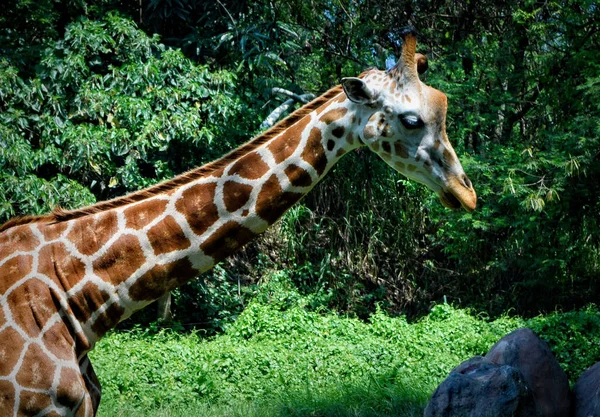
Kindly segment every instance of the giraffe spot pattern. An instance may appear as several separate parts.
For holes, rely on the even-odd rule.
[[[216,183],[208,183],[195,185],[184,191],[181,197],[176,203],[176,209],[187,218],[191,228],[196,235],[201,235],[219,219],[218,209],[214,202],[216,187]]]
[[[402,143],[398,141],[394,143],[394,147],[395,153],[396,155],[402,157],[400,158],[406,159],[409,157],[408,150],[405,145],[402,144]]]
[[[302,194],[291,192],[284,192],[281,187],[276,175],[272,175],[263,186],[258,196],[256,204],[256,213],[262,218],[270,224],[272,224],[290,207],[302,197]]]
[[[341,126],[334,128],[332,131],[332,135],[338,138],[342,138],[345,133],[345,128],[342,126]]]
[[[94,272],[104,280],[117,286],[123,279],[123,277],[129,277],[141,267],[146,261],[145,257],[137,237],[130,235],[124,235],[116,242],[111,245],[106,252],[93,263]]]
[[[69,240],[74,243],[75,247],[84,255],[91,255],[97,252],[118,230],[117,221],[117,215],[113,210],[95,215],[83,217],[79,222],[75,223],[68,235]]]
[[[293,186],[302,187],[309,187],[312,183],[312,179],[309,173],[304,169],[294,164],[290,164],[284,171],[288,178],[290,182]]]
[[[55,366],[53,362],[44,352],[41,347],[36,344],[31,344],[27,349],[24,356],[22,364],[16,375],[16,380],[21,386],[25,388],[46,390],[50,390],[53,380],[55,370]]]
[[[230,212],[234,212],[242,208],[248,201],[253,190],[252,186],[247,184],[243,184],[233,181],[227,181],[223,187],[223,194],[224,202],[226,209]]]
[[[229,221],[224,224],[204,242],[200,246],[206,255],[210,256],[218,262],[239,249],[244,245],[254,238],[255,234],[249,229],[241,225],[234,221]]]
[[[341,107],[334,109],[326,112],[321,116],[319,120],[324,123],[328,125],[336,121],[340,120],[344,117],[348,110],[344,107]],[[345,96],[344,99],[345,101]]]
[[[34,392],[26,390],[23,390],[20,395],[21,409],[30,413],[34,415],[39,413],[51,405],[51,400],[49,396],[40,396],[39,393]]]
[[[52,243],[42,248],[39,252],[39,258],[38,273],[48,277],[53,277],[56,282],[65,290],[69,290],[81,280],[85,273],[85,265],[78,259],[72,256],[63,243]]]
[[[327,157],[321,141],[322,137],[320,129],[313,128],[310,133],[305,147],[300,157],[303,159],[315,168],[319,176],[323,174],[327,164]]]
[[[157,265],[147,272],[132,285],[129,290],[129,296],[136,301],[151,301],[157,299],[166,292],[170,291],[183,283],[196,276],[198,272],[187,258],[164,265]]]
[[[98,315],[91,328],[98,337],[100,337],[107,333],[110,329],[114,328],[121,320],[125,311],[122,307],[115,303],[113,303],[107,307],[105,311]]]
[[[252,180],[259,179],[267,173],[269,169],[268,165],[264,162],[259,154],[255,152],[251,152],[241,158],[233,164],[228,173],[231,176],[236,174],[243,178]]]
[[[0,380],[0,409],[7,415],[11,415],[14,413],[15,393],[15,389],[11,382]]]
[[[43,334],[42,339],[43,343],[51,354],[60,359],[66,361],[75,359],[74,358],[72,347],[74,343],[73,338],[66,327],[63,322],[57,322],[47,331]],[[89,317],[89,311],[86,316]]]
[[[14,368],[18,361],[21,351],[15,347],[22,346],[25,340],[16,330],[11,327],[8,327],[0,332],[0,340],[10,340],[12,344],[8,345],[4,344],[0,346],[0,376],[5,377],[12,373]],[[0,394],[4,391],[0,391]]]
[[[50,289],[37,279],[30,279],[12,291],[9,295],[7,300],[9,304],[14,323],[30,337],[38,337],[42,329],[48,321],[56,312],[56,308],[50,294]]]
[[[99,289],[97,285],[91,282],[87,282],[80,291],[70,297],[68,301],[73,314],[80,322],[85,323],[90,320],[92,311],[96,311],[110,299],[110,295],[106,292]]]
[[[147,236],[154,251],[155,255],[172,252],[173,251],[186,249],[190,247],[191,243],[184,233],[177,221],[171,216],[167,216],[148,230]]]
[[[272,153],[276,163],[278,164],[288,159],[293,154],[300,144],[301,137],[301,133],[306,127],[310,121],[310,117],[305,117],[290,129],[289,135],[280,135],[271,142],[268,146],[269,151]]]
[[[62,368],[60,375],[59,384],[57,392],[57,398],[59,403],[70,409],[74,409],[86,391],[84,382],[81,374],[73,369],[67,368]]]
[[[30,255],[19,255],[5,262],[2,268],[2,272],[3,276],[0,280],[0,294],[4,294],[11,287],[30,273],[33,266],[33,257]]]
[[[139,230],[145,227],[165,212],[168,201],[160,199],[149,199],[151,200],[141,202],[133,205],[124,210],[124,215],[126,222],[126,227],[135,230]]]
[[[33,251],[40,243],[38,239],[34,236],[31,236],[31,234],[27,228],[23,226],[14,227],[14,230],[10,230],[0,234],[0,261],[15,252],[26,252]]]

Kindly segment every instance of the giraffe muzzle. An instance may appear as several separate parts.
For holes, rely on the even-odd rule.
[[[451,177],[448,181],[448,186],[439,192],[439,198],[444,206],[451,209],[458,209],[462,206],[466,211],[471,212],[476,208],[477,200],[476,193],[471,182],[465,174]]]

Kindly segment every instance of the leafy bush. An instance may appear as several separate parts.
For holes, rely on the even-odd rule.
[[[130,332],[115,332],[99,342],[97,347],[90,355],[103,386],[104,401],[101,409],[118,409],[124,406],[146,409],[192,406],[198,410],[210,403],[223,407],[267,406],[269,415],[281,407],[291,407],[289,413],[294,414],[297,406],[321,410],[348,409],[370,397],[377,396],[369,404],[379,403],[379,415],[392,415],[393,409],[422,409],[428,396],[456,365],[472,356],[483,354],[501,337],[518,327],[529,326],[548,342],[573,383],[582,370],[597,360],[600,350],[600,315],[595,307],[571,313],[556,313],[527,320],[505,316],[492,321],[447,304],[435,306],[429,315],[411,324],[403,317],[391,317],[380,310],[372,315],[368,323],[334,314],[310,311],[311,298],[296,292],[285,275],[279,275],[263,284],[256,298],[223,335],[204,340],[196,333],[182,334],[169,331],[151,332],[138,328]]]
[[[195,65],[179,51],[166,49],[155,37],[149,38],[129,20],[116,14],[109,14],[103,19],[95,21],[82,19],[67,26],[63,39],[49,43],[42,55],[35,78],[21,79],[16,69],[5,60],[0,59],[0,78],[3,86],[0,94],[0,222],[16,215],[47,212],[56,206],[77,207],[139,189],[217,157],[241,140],[227,123],[227,119],[238,112],[239,104],[233,97],[235,75],[226,71],[209,71],[208,67]]]

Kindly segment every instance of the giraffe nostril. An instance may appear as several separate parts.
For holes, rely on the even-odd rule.
[[[470,180],[466,175],[467,174],[463,174],[461,177],[461,181],[464,186],[468,189],[470,189],[472,188],[472,184]]]

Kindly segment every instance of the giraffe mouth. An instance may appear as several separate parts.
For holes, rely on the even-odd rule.
[[[442,190],[439,195],[440,200],[442,204],[446,207],[450,209],[458,209],[462,207],[462,205],[460,201],[451,192],[444,190]]]
[[[469,212],[471,212],[475,209],[476,205],[476,195],[472,188],[468,190],[459,190],[459,192],[454,192],[450,190],[440,190],[439,196],[441,203],[446,207],[452,209],[458,209],[462,208]]]

